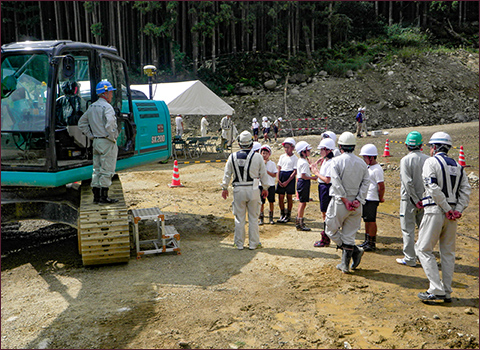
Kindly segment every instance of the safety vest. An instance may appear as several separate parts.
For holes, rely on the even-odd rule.
[[[460,185],[464,172],[462,167],[458,165],[456,161],[448,157],[443,153],[441,153],[434,156],[434,157],[438,162],[440,164],[442,177],[442,189],[441,189],[444,194],[449,205],[455,205],[457,202]],[[432,200],[430,196],[424,198],[424,206],[437,205]],[[432,178],[432,181],[438,184],[439,183],[438,179]]]
[[[255,152],[251,152],[250,150],[241,150],[237,152],[232,154],[232,159],[235,173],[235,177],[232,183],[233,187],[240,186],[249,186],[253,185],[253,180],[250,176],[249,171],[253,156]]]

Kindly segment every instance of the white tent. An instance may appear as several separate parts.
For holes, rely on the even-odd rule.
[[[165,83],[152,84],[152,88],[153,100],[162,100],[167,104],[170,114],[195,115],[231,115],[235,111],[225,102],[200,81],[196,80],[183,82]],[[149,84],[142,84],[140,85],[131,85],[131,89],[139,90],[149,97]]]

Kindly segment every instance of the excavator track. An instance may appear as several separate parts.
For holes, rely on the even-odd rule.
[[[78,236],[79,251],[82,256],[83,265],[97,265],[128,262],[130,255],[130,238],[127,207],[125,203],[121,182],[117,175],[112,179],[112,184],[109,190],[109,197],[120,200],[117,203],[105,205],[93,204],[93,194],[89,183],[82,182],[80,207],[79,211]]]

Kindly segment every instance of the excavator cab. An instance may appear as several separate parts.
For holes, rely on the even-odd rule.
[[[98,82],[105,79],[109,80],[116,89],[112,102],[116,115],[120,135],[118,139],[119,159],[134,155],[136,129],[133,114],[126,64],[117,54],[116,49],[102,46],[68,41],[43,41],[8,44],[2,46],[1,137],[1,156],[2,170],[22,170],[26,175],[30,172],[57,173],[70,169],[81,168],[92,164],[91,142],[78,130],[78,120],[92,102],[98,99],[94,88]],[[44,186],[58,186],[67,180],[48,176],[33,182],[31,177],[19,185]],[[78,175],[75,181],[88,178],[90,171],[86,171],[79,180]]]

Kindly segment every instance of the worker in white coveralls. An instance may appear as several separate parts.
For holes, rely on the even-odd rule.
[[[222,149],[226,149],[226,148],[231,146],[233,138],[233,123],[231,119],[232,115],[227,115],[221,119],[221,129],[222,145]]]
[[[431,137],[429,143],[431,157],[426,160],[423,167],[422,175],[425,189],[423,201],[424,215],[420,226],[418,239],[415,246],[416,252],[426,275],[429,280],[429,287],[427,291],[419,293],[418,297],[423,301],[436,301],[451,302],[452,283],[455,261],[455,244],[457,225],[458,220],[469,203],[471,188],[464,170],[454,159],[448,157],[447,154],[452,145],[451,137],[446,132],[436,132]],[[441,278],[433,250],[438,241],[441,260],[442,278]]]
[[[203,116],[203,118],[201,120],[201,137],[206,137],[207,135],[207,131],[209,124],[208,119],[207,121],[207,116]]]
[[[325,232],[330,239],[337,244],[338,248],[342,249],[342,261],[336,267],[344,273],[349,273],[349,268],[350,260],[354,259],[350,268],[354,269],[359,265],[363,254],[363,249],[355,245],[355,235],[361,226],[362,210],[362,206],[365,202],[367,192],[370,182],[368,169],[366,163],[360,158],[353,154],[356,144],[356,138],[351,132],[345,132],[340,135],[338,142],[339,149],[342,155],[332,158],[330,168],[331,184],[330,193],[333,197],[329,204],[326,214],[325,227]]]
[[[94,204],[109,204],[118,202],[117,199],[108,198],[108,190],[112,183],[112,178],[115,172],[118,150],[116,142],[119,134],[116,119],[115,112],[111,104],[113,97],[113,91],[116,90],[109,81],[105,80],[99,82],[96,87],[96,92],[99,98],[96,102],[92,103],[79,120],[78,125],[83,134],[93,141],[93,171],[91,185],[94,196]]]
[[[248,210],[248,218],[249,226],[248,230],[249,238],[249,249],[252,250],[262,247],[259,243],[259,233],[258,220],[261,204],[259,184],[261,180],[263,187],[261,195],[265,198],[268,194],[268,177],[265,166],[264,160],[260,154],[251,150],[253,143],[253,138],[250,132],[244,131],[238,136],[238,142],[241,149],[237,152],[230,154],[225,167],[222,185],[222,198],[227,199],[229,193],[228,186],[231,180],[233,187],[233,201],[232,206],[235,219],[235,225],[234,244],[236,248],[240,250],[244,249],[246,216]]]
[[[416,267],[415,241],[415,226],[420,227],[421,222],[424,214],[424,210],[421,198],[423,197],[424,187],[422,175],[422,171],[425,160],[430,157],[421,151],[423,143],[422,135],[417,131],[412,131],[406,136],[405,145],[409,153],[400,160],[400,173],[401,185],[400,192],[401,196],[400,207],[400,223],[403,240],[403,249],[404,257],[395,259],[399,264],[411,267]]]

